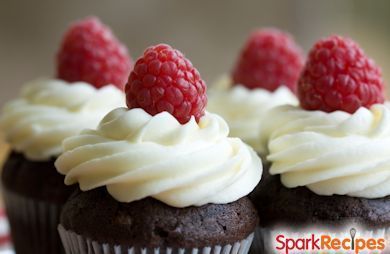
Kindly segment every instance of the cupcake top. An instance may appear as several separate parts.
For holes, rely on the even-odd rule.
[[[110,194],[119,202],[130,202],[148,197],[152,197],[174,207],[200,206],[209,203],[221,204],[233,202],[250,193],[260,180],[262,172],[262,162],[253,150],[237,138],[228,137],[229,129],[225,121],[217,115],[205,111],[206,101],[206,86],[196,70],[183,54],[167,45],[161,44],[147,49],[142,57],[138,60],[126,86],[127,102],[128,108],[118,108],[109,113],[101,122],[96,130],[85,130],[79,135],[66,139],[63,146],[64,152],[55,163],[59,172],[66,175],[65,180],[66,184],[78,183],[83,191],[105,186]],[[149,77],[154,82],[150,85],[145,77]],[[152,65],[162,68],[153,69]]]
[[[231,77],[225,76],[220,81],[215,84],[210,92],[210,101],[208,106],[208,110],[219,114],[225,118],[231,129],[231,135],[240,137],[260,154],[264,156],[266,153],[266,139],[268,138],[262,130],[263,123],[270,120],[265,118],[267,111],[275,106],[288,104],[297,105],[297,100],[294,94],[298,77],[303,65],[303,58],[301,50],[296,44],[291,36],[284,32],[274,29],[269,29],[256,30],[250,35],[233,69]]]
[[[108,112],[114,108],[124,105],[124,93],[113,86],[107,86],[101,89],[98,89],[88,83],[82,82],[69,83],[65,81],[53,79],[42,79],[28,83],[23,87],[20,98],[13,100],[5,105],[0,120],[0,128],[4,132],[6,139],[14,150],[23,154],[28,158],[34,160],[46,160],[52,157],[58,156],[62,151],[61,145],[63,140],[68,137],[77,134],[84,128],[94,128],[104,116]]]
[[[16,151],[22,153],[31,160],[47,160],[51,157],[56,157],[62,152],[61,143],[67,137],[77,134],[84,128],[95,128],[104,115],[114,108],[124,106],[124,94],[121,90],[126,82],[131,64],[131,60],[124,46],[116,39],[111,30],[94,17],[89,17],[71,25],[65,34],[57,55],[57,79],[41,79],[28,83],[23,88],[19,99],[7,103],[0,118],[0,126],[12,148]]]
[[[268,158],[272,163],[270,174],[281,174],[281,182],[290,189],[299,186],[305,186],[317,194],[322,195],[346,195],[365,198],[380,198],[390,195],[390,153],[387,148],[390,144],[390,109],[388,103],[383,104],[384,100],[383,91],[384,87],[379,68],[371,60],[367,58],[357,44],[350,40],[336,36],[332,36],[316,43],[311,51],[298,87],[298,93],[301,106],[283,106],[275,108],[270,113],[275,119],[266,128],[273,130],[269,143],[270,154]],[[315,70],[323,72],[319,76]],[[333,64],[338,61],[337,65]]]

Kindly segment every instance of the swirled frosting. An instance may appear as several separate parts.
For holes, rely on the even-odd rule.
[[[390,195],[390,109],[388,105],[377,104],[368,109],[362,107],[353,114],[340,111],[329,113],[318,111],[307,111],[298,107],[288,106],[283,106],[276,108],[271,112],[275,121],[267,127],[273,130],[269,143],[270,154],[267,159],[272,163],[271,174],[281,174],[281,180],[284,185],[289,188],[300,186],[305,186],[317,194],[322,195],[344,195],[367,198],[380,198]]]
[[[209,203],[215,203],[219,204],[232,202],[250,193],[260,180],[262,172],[262,164],[260,159],[253,150],[239,139],[227,137],[229,130],[225,121],[218,116],[207,112],[198,124],[193,117],[188,123],[181,125],[171,114],[164,112],[152,116],[141,109],[134,109],[118,108],[109,113],[101,122],[96,130],[85,130],[79,135],[66,139],[64,143],[64,152],[55,163],[58,171],[66,176],[65,183],[70,184],[79,183],[81,189],[85,191],[104,186],[113,197],[120,202],[130,202],[148,197],[152,197],[174,207],[200,206]]]
[[[266,155],[268,135],[263,132],[263,126],[265,122],[273,120],[265,117],[268,111],[276,106],[288,104],[294,105],[298,104],[296,97],[287,87],[283,86],[279,87],[276,91],[272,92],[264,89],[249,89],[243,86],[238,85],[231,87],[231,82],[229,78],[224,77],[211,88],[209,93],[208,110],[216,113],[220,115],[227,121],[230,128],[230,132],[231,136],[235,136],[240,138],[255,149],[262,156]]]
[[[125,102],[124,93],[113,86],[109,86],[99,89],[94,88],[92,85],[82,82],[68,83],[62,80],[44,79],[40,79],[27,84],[23,87],[20,98],[7,103],[4,108],[0,120],[0,127],[13,150],[23,153],[28,158],[34,160],[46,160],[53,156],[58,156],[62,151],[62,141],[68,137],[77,134],[83,129],[96,127],[101,119],[111,110],[117,107],[124,106]]]

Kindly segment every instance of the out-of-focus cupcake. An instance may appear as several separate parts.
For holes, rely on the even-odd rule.
[[[296,105],[298,103],[295,95],[296,85],[303,63],[302,51],[290,35],[276,29],[264,29],[254,31],[249,37],[242,50],[240,55],[230,76],[226,75],[210,87],[208,110],[221,115],[228,122],[230,129],[230,134],[241,138],[245,142],[253,147],[263,159],[264,164],[267,152],[266,141],[268,137],[262,130],[264,123],[272,120],[272,118],[266,118],[265,115],[273,107],[286,104]]]
[[[96,253],[112,254],[117,253],[189,253],[244,254],[248,252],[258,220],[257,213],[250,200],[246,197],[260,181],[262,170],[262,163],[256,152],[238,138],[228,137],[229,129],[225,121],[217,115],[204,111],[207,101],[205,84],[198,72],[182,53],[164,44],[148,48],[137,62],[126,86],[128,108],[116,108],[104,118],[96,130],[85,130],[79,135],[64,140],[64,153],[55,161],[58,171],[66,175],[64,183],[71,184],[78,183],[81,190],[69,199],[62,212],[59,230],[67,254]]]
[[[273,130],[269,142],[269,160],[271,164],[270,172],[273,176],[266,179],[252,198],[255,203],[262,218],[263,236],[267,253],[276,252],[274,236],[287,229],[297,232],[306,233],[304,228],[317,229],[324,227],[331,227],[330,232],[336,232],[345,228],[360,228],[359,235],[374,236],[384,239],[389,236],[390,220],[390,137],[390,108],[384,98],[384,87],[380,70],[372,60],[368,58],[354,41],[336,36],[332,36],[316,43],[311,51],[298,85],[298,95],[301,106],[281,106],[273,109],[270,113],[275,119],[266,128]]]
[[[123,101],[125,97],[123,90],[131,65],[131,61],[126,50],[117,40],[108,28],[95,18],[91,17],[73,24],[65,35],[57,57],[57,79],[39,79],[23,86],[20,97],[6,104],[0,118],[0,126],[11,148],[11,152],[4,165],[2,179],[6,210],[9,218],[13,243],[17,254],[50,254],[63,252],[57,230],[60,212],[64,203],[76,187],[63,184],[64,177],[56,172],[54,161],[62,151],[62,141],[66,138],[77,134],[83,129],[96,127],[105,114],[119,106],[124,105]]]

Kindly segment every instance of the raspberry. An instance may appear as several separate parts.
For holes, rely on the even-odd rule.
[[[302,108],[309,110],[321,110],[326,112],[330,112],[340,110],[353,113],[360,107],[369,107],[374,104],[384,102],[384,86],[380,70],[371,59],[366,56],[361,48],[352,40],[336,36],[332,36],[318,41],[310,51],[308,60],[301,75],[298,85],[298,95],[300,102]]]
[[[142,108],[147,112],[152,115],[165,111],[170,113],[182,124],[187,123],[193,115],[197,122],[204,114],[207,102],[205,82],[201,78],[197,69],[193,67],[190,61],[186,59],[182,53],[168,45],[160,44],[146,49],[142,57],[138,59],[130,76],[125,89],[127,100],[127,104],[129,108]]]
[[[290,35],[276,29],[269,28],[255,31],[251,34],[244,47],[233,71],[232,75],[234,83],[243,85],[250,89],[261,88],[271,91],[276,90],[279,86],[284,85],[288,87],[291,91],[295,92],[297,82],[303,66],[304,58],[301,50]]]
[[[84,81],[94,85],[95,87],[99,88],[108,84],[113,84],[122,90],[126,82],[132,66],[132,61],[125,47],[117,40],[108,27],[103,24],[95,17],[89,17],[71,25],[65,34],[57,56],[57,77],[70,82],[80,81]]]

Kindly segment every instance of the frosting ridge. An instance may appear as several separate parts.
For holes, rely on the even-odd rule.
[[[94,128],[105,114],[114,108],[124,105],[125,101],[123,92],[110,85],[100,89],[96,89],[92,85],[82,82],[68,83],[62,80],[48,79],[41,79],[26,84],[22,89],[20,98],[11,101],[5,105],[0,119],[0,128],[4,133],[7,141],[15,151],[24,153],[27,158],[34,160],[46,160],[53,156],[58,156],[62,151],[61,145],[63,140],[67,137],[77,134],[84,128]]]
[[[272,92],[261,88],[253,89],[249,89],[240,85],[231,86],[230,79],[225,77],[220,80],[210,89],[207,109],[220,115],[228,122],[231,136],[235,136],[240,138],[255,149],[260,155],[265,155],[267,150],[267,135],[263,130],[263,126],[265,122],[271,120],[266,118],[267,112],[271,109],[277,106],[287,104],[298,105],[296,97],[287,87],[283,86],[279,87],[276,91]]]
[[[353,114],[340,111],[329,113],[318,111],[307,111],[298,107],[284,106],[276,108],[271,112],[275,118],[275,122],[270,124],[268,128],[273,130],[269,143],[270,154],[268,158],[272,163],[270,174],[281,174],[281,180],[284,185],[289,188],[300,186],[305,186],[319,195],[346,195],[367,198],[380,198],[390,195],[390,144],[390,109],[388,105],[376,104],[369,109],[362,107]]]
[[[227,203],[232,202],[250,193],[260,180],[262,171],[261,161],[253,150],[237,138],[228,138],[229,129],[225,121],[217,115],[207,113],[197,124],[194,118],[184,125],[180,124],[173,116],[166,112],[152,116],[141,109],[118,108],[110,112],[101,122],[96,130],[85,130],[79,135],[66,139],[63,145],[65,152],[56,160],[56,166],[59,172],[65,175],[65,184],[79,183],[82,190],[88,190],[104,186],[115,199],[121,202],[130,202],[148,197],[152,197],[174,207],[200,206],[209,203]]]

